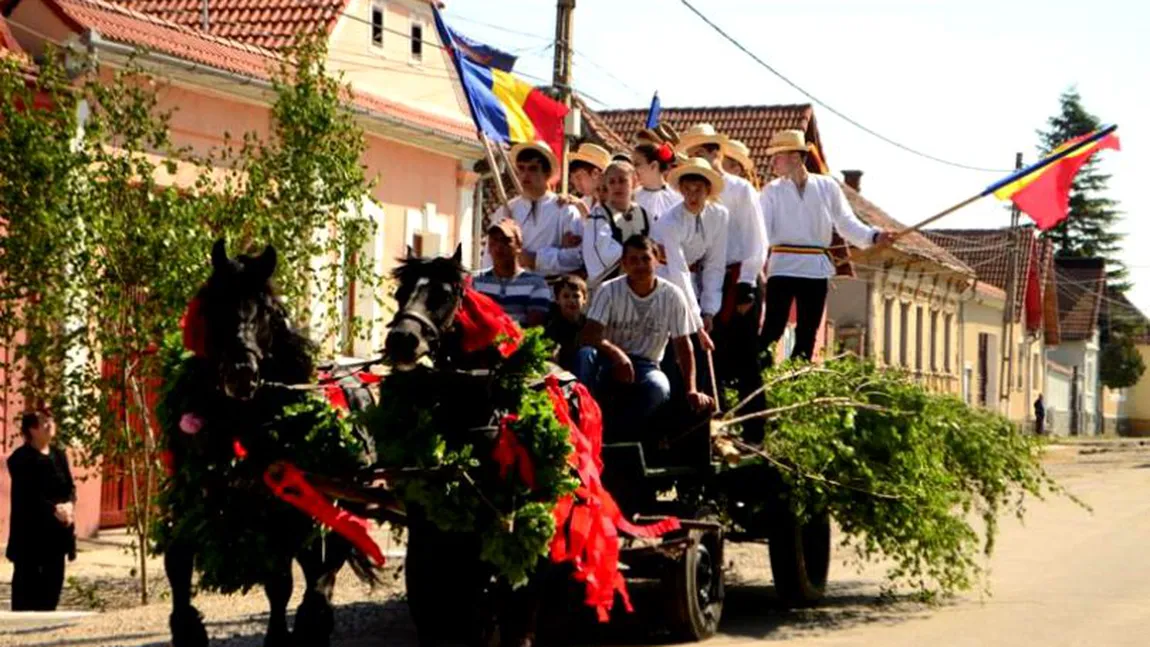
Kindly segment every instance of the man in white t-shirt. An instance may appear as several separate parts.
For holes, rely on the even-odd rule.
[[[694,356],[690,335],[695,329],[686,296],[678,287],[656,276],[655,244],[647,236],[635,235],[624,242],[621,266],[625,275],[606,282],[595,293],[581,337],[582,345],[576,360],[576,375],[598,398],[617,389],[629,396],[625,404],[616,408],[628,419],[622,422],[641,424],[671,397],[670,382],[659,366],[670,338],[685,385],[687,403],[696,411],[708,410],[713,404],[711,398],[696,389]]]

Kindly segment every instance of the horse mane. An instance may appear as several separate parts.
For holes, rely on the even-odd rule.
[[[463,282],[466,271],[461,264],[450,258],[439,257],[427,259],[415,257],[411,257],[404,259],[400,259],[397,266],[391,272],[393,277],[401,286],[413,284],[418,278],[425,278],[454,285],[458,285]]]
[[[270,278],[257,287],[254,294],[260,305],[268,314],[271,342],[260,370],[266,379],[292,384],[309,382],[314,369],[315,344],[292,326],[286,307],[279,298]],[[225,279],[218,277],[214,273],[195,296],[203,303],[209,303],[218,291],[237,289],[234,283],[224,283]]]

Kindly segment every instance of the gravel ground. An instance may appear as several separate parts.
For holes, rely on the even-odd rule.
[[[812,637],[819,645],[827,635],[845,637],[859,631],[914,624],[910,621],[934,622],[947,615],[907,599],[880,597],[881,566],[859,568],[839,562],[833,564],[827,602],[817,609],[784,612],[774,599],[766,545],[744,544],[727,548],[729,582],[739,585],[728,590],[721,641],[766,638],[802,642]],[[6,647],[89,646],[161,647],[169,644],[167,625],[169,606],[162,566],[153,560],[148,567],[154,576],[153,603],[137,607],[138,586],[130,575],[136,562],[119,541],[83,542],[79,559],[68,567],[72,582],[66,589],[62,608],[85,609],[102,606],[106,611],[64,626],[13,624],[0,619],[0,644]],[[333,642],[334,647],[365,647],[369,645],[416,645],[415,635],[403,598],[401,559],[392,559],[381,586],[373,591],[358,581],[348,569],[342,573],[335,595],[337,627]],[[1068,486],[1092,498],[1100,474],[1150,467],[1150,448],[1138,442],[1055,447],[1046,458],[1053,475]],[[261,589],[242,595],[224,596],[207,594],[197,597],[197,607],[203,612],[214,645],[222,647],[254,647],[261,646],[268,608]],[[651,641],[650,636],[617,631],[604,635],[562,635],[566,643]],[[641,590],[636,590],[635,603],[640,612],[624,625],[647,627],[658,626],[658,606],[647,603]],[[6,608],[7,584],[11,577],[11,565],[0,563],[0,609]],[[296,567],[296,589],[289,609],[295,609],[302,596],[302,575]],[[1071,509],[1066,515],[1075,524],[1082,524],[1082,512]],[[960,611],[978,600],[958,601]],[[384,540],[385,549],[397,550],[397,545]]]

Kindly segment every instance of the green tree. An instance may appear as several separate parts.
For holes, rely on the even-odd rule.
[[[0,62],[0,217],[7,230],[0,247],[0,338],[17,351],[10,368],[24,373],[23,396],[31,403],[51,403],[64,439],[83,448],[85,461],[113,467],[126,478],[130,489],[128,527],[136,538],[142,601],[148,601],[146,545],[160,470],[157,426],[149,400],[160,374],[156,352],[161,341],[177,332],[184,307],[206,277],[212,239],[227,235],[234,253],[275,243],[284,266],[276,281],[304,325],[313,324],[327,337],[346,329],[342,304],[353,280],[365,296],[376,294],[369,267],[358,268],[352,261],[372,236],[374,224],[357,216],[369,188],[360,163],[364,136],[344,102],[348,90],[323,67],[326,54],[319,40],[300,40],[273,77],[276,92],[269,138],[244,133],[239,143],[198,159],[173,145],[169,133],[170,115],[158,109],[157,80],[132,62],[109,78],[89,68],[86,75],[72,83],[54,54],[45,58],[36,88],[27,85],[23,68],[9,61]],[[162,170],[174,175],[177,163],[200,165],[200,176],[191,190],[180,191],[161,180]],[[220,160],[233,172],[220,181]]]
[[[1131,387],[1138,383],[1146,368],[1134,338],[1124,334],[1115,334],[1102,346],[1099,365],[1099,373],[1102,384],[1109,388],[1114,389]]]
[[[1123,292],[1129,288],[1126,278],[1129,274],[1118,256],[1123,235],[1115,230],[1122,213],[1117,210],[1118,202],[1104,196],[1110,176],[1099,171],[1099,159],[1095,157],[1084,165],[1075,178],[1070,195],[1069,218],[1042,235],[1053,241],[1058,257],[1101,257],[1106,259],[1111,286]],[[1046,130],[1038,131],[1041,151],[1044,155],[1069,139],[1092,132],[1100,126],[1100,120],[1086,110],[1076,88],[1070,88],[1061,95],[1059,113],[1048,119]]]

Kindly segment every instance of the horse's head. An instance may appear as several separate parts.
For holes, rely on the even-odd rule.
[[[253,396],[262,379],[261,366],[270,355],[275,339],[276,327],[285,321],[285,316],[271,286],[271,278],[276,268],[277,256],[275,249],[269,245],[257,256],[242,254],[234,258],[228,258],[224,239],[219,239],[213,246],[211,255],[213,272],[198,296],[203,328],[206,358],[217,368],[220,387],[226,396],[245,401]]]
[[[415,257],[409,247],[408,255],[392,273],[399,283],[396,296],[399,309],[389,325],[390,329],[385,342],[385,355],[398,368],[410,367],[423,356],[432,353],[438,346],[444,332],[452,325],[463,295],[465,271],[462,265],[462,247],[458,245],[452,258],[423,259]]]

